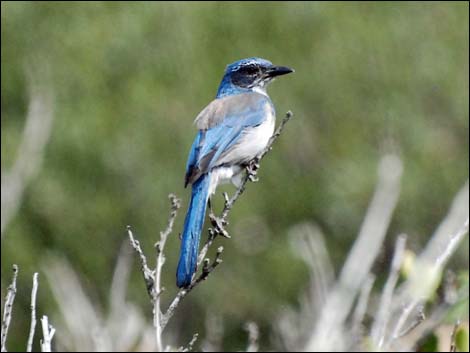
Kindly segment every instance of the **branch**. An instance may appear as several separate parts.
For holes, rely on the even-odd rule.
[[[134,236],[130,226],[127,226],[128,235],[130,240],[130,244],[139,256],[140,261],[141,265],[141,268],[148,293],[152,297],[153,295],[152,293],[153,289],[155,280],[154,279],[154,274],[152,270],[148,266],[146,257],[143,252],[141,248],[140,243]]]
[[[194,345],[196,342],[198,338],[199,334],[197,333],[195,333],[192,338],[190,342],[188,343],[187,347],[183,347],[183,346],[178,349],[178,352],[189,352],[193,350]]]
[[[460,323],[458,320],[454,325],[454,326],[451,333],[450,342],[451,340],[450,348],[449,352],[456,352],[457,345],[456,344],[456,337],[457,331],[460,325]]]
[[[139,256],[141,264],[141,269],[149,296],[150,296],[153,309],[153,324],[155,329],[156,345],[157,351],[163,352],[162,333],[165,326],[162,323],[162,312],[160,306],[160,296],[164,289],[161,286],[161,272],[165,261],[165,257],[163,252],[168,237],[172,231],[177,212],[181,205],[180,199],[177,198],[174,194],[170,194],[169,197],[171,204],[171,210],[166,229],[162,232],[160,232],[160,240],[155,244],[156,254],[156,265],[155,270],[150,270],[146,257],[141,248],[139,241],[136,240],[129,226],[127,228],[131,245]]]
[[[12,281],[10,285],[7,290],[7,293],[5,301],[4,312],[2,323],[1,334],[1,352],[7,352],[6,346],[6,342],[9,328],[12,316],[13,305],[15,298],[17,290],[16,283],[19,269],[16,263],[13,267],[13,274]]]
[[[215,258],[211,265],[209,259],[204,259],[203,264],[203,268],[201,274],[193,279],[191,283],[187,288],[183,288],[179,290],[176,296],[171,303],[166,312],[162,316],[161,322],[162,330],[165,328],[168,322],[174,314],[174,313],[180,302],[184,297],[200,283],[204,280],[206,280],[210,273],[222,262],[221,255],[223,251],[223,247],[222,246],[218,248]]]
[[[29,335],[27,343],[27,347],[26,350],[27,352],[31,352],[33,343],[36,325],[36,301],[38,286],[38,273],[34,273],[33,278],[33,285],[31,297],[31,323]]]
[[[372,327],[371,336],[375,346],[379,348],[383,345],[385,336],[386,328],[387,327],[390,315],[390,307],[392,300],[395,287],[399,277],[399,273],[405,251],[406,241],[406,235],[402,234],[398,238],[395,244],[395,248],[390,272],[383,290],[380,301],[379,308]]]
[[[53,337],[55,333],[55,328],[51,325],[49,324],[48,317],[44,315],[41,320],[43,335],[43,340],[41,340],[41,351],[44,352],[51,352],[51,344]]]
[[[170,194],[169,196],[171,203],[171,210],[167,227],[164,232],[160,232],[160,241],[155,244],[157,255],[155,274],[155,287],[153,291],[153,302],[154,306],[153,310],[157,349],[159,352],[163,352],[162,334],[163,328],[161,324],[162,318],[162,314],[160,306],[160,296],[164,289],[161,286],[161,272],[166,259],[163,252],[166,241],[173,229],[174,221],[177,215],[177,211],[181,206],[181,202],[174,194]]]

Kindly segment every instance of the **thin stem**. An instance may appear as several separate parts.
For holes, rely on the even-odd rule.
[[[52,351],[51,347],[51,343],[54,335],[55,333],[55,328],[51,325],[49,324],[48,317],[44,315],[41,320],[43,335],[43,339],[41,342],[41,351],[44,352],[50,352]]]
[[[375,344],[378,348],[382,347],[385,338],[386,328],[388,324],[390,315],[390,307],[392,300],[395,287],[399,277],[399,273],[405,251],[406,243],[406,234],[401,234],[396,241],[390,272],[383,290],[380,301],[378,312],[372,328],[371,336]]]
[[[33,343],[36,325],[37,320],[36,319],[36,301],[38,286],[38,273],[34,273],[33,278],[33,285],[31,297],[31,323],[29,335],[27,343],[27,347],[26,351],[31,353]]]
[[[8,288],[6,297],[5,301],[4,312],[2,323],[1,336],[1,352],[7,352],[6,346],[6,342],[9,328],[12,316],[13,305],[15,298],[17,290],[16,283],[19,270],[18,266],[15,264],[13,267],[13,275],[11,284]]]

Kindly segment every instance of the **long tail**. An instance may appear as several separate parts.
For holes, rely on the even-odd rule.
[[[200,238],[205,217],[211,174],[208,173],[201,176],[192,186],[192,194],[185,220],[181,243],[180,256],[176,274],[178,287],[187,287],[191,282],[192,276],[196,270]]]

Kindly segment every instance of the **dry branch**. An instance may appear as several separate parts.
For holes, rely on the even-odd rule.
[[[1,352],[7,352],[6,346],[6,342],[8,334],[9,327],[11,322],[13,306],[17,290],[16,283],[19,269],[16,263],[13,267],[13,274],[12,281],[9,287],[8,286],[5,302],[3,320],[2,318],[1,339]]]
[[[36,317],[36,301],[38,286],[38,273],[34,273],[33,278],[33,285],[31,297],[31,323],[29,335],[27,343],[27,347],[26,350],[27,352],[31,352],[33,343],[36,325],[37,322]]]
[[[43,340],[41,340],[41,351],[44,352],[50,352],[52,351],[51,346],[52,340],[55,333],[55,328],[51,325],[49,323],[48,316],[44,315],[41,320],[43,335]]]

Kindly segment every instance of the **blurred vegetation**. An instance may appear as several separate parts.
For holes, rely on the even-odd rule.
[[[1,247],[2,295],[10,276],[11,263],[17,263],[21,269],[18,294],[9,342],[10,350],[24,349],[29,322],[28,303],[32,272],[37,271],[51,254],[66,257],[82,277],[89,293],[104,305],[119,248],[126,239],[125,225],[130,224],[148,250],[167,220],[169,192],[174,192],[186,202],[190,192],[183,188],[184,166],[195,131],[192,119],[213,99],[226,64],[244,57],[259,56],[296,69],[296,74],[277,80],[269,90],[280,118],[289,108],[295,115],[269,156],[262,163],[259,183],[250,186],[231,214],[231,240],[218,240],[225,245],[224,262],[209,280],[186,299],[168,330],[178,328],[180,343],[188,342],[193,332],[204,332],[204,318],[208,311],[222,314],[226,330],[225,348],[240,349],[245,343],[244,321],[253,320],[261,325],[262,347],[271,347],[271,323],[284,305],[294,304],[308,277],[307,269],[291,252],[286,230],[300,221],[311,220],[319,224],[328,236],[328,245],[335,264],[339,266],[356,235],[373,191],[379,155],[391,150],[402,156],[405,168],[400,199],[385,248],[377,266],[379,276],[389,265],[389,256],[397,232],[407,232],[411,249],[420,249],[445,214],[452,198],[469,176],[469,7],[467,2],[417,3],[227,3],[213,2],[129,3],[125,2],[63,3],[1,2],[1,170],[11,167],[20,140],[28,103],[27,70],[49,78],[55,94],[55,122],[40,173],[27,189],[19,212],[7,229]],[[174,273],[179,246],[176,235],[167,243],[168,258],[164,281],[168,293],[175,292]],[[147,309],[147,296],[136,264],[129,297]],[[40,311],[54,316],[55,306],[42,279],[38,298]],[[450,266],[468,271],[468,237]],[[184,215],[177,218],[177,229],[181,229]]]

